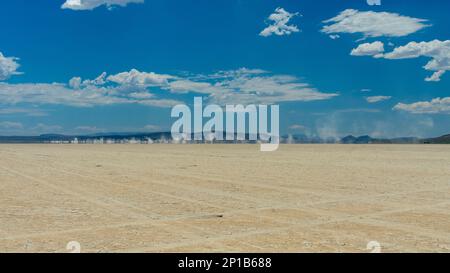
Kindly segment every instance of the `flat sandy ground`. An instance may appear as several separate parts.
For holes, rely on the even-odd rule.
[[[369,145],[365,146],[321,145],[284,145],[275,153],[260,153],[258,145],[0,145],[0,252],[67,252],[66,246],[69,241],[79,241],[82,252],[370,252],[366,248],[369,241],[378,241],[383,252],[450,252],[450,146],[404,145]]]

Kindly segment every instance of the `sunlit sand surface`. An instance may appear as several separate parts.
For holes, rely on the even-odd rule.
[[[82,252],[370,252],[367,247],[368,242],[377,241],[381,246],[381,252],[450,252],[450,146],[406,145],[281,145],[279,152],[261,153],[258,145],[0,145],[0,252],[67,252],[66,246],[69,241],[79,241]]]

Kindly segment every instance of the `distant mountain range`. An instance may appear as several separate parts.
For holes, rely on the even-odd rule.
[[[369,136],[363,136],[355,137],[351,135],[345,137],[340,140],[340,143],[345,144],[450,144],[450,135],[445,135],[440,137],[434,138],[420,139],[422,138],[409,137],[399,138],[385,139],[373,138]]]
[[[450,134],[435,138],[427,139],[424,140],[424,143],[437,144],[450,144]]]
[[[127,143],[131,140],[135,142],[164,142],[162,143],[172,142],[172,137],[170,132],[142,133],[134,133],[102,133],[87,135],[77,135],[45,134],[37,136],[0,136],[0,143],[74,143],[89,143],[103,141],[110,143]],[[357,137],[350,135],[338,140],[331,138],[325,139],[317,137],[310,137],[303,135],[286,135],[280,138],[282,143],[303,144],[337,143],[346,144],[450,144],[450,134],[439,137],[423,139],[414,137],[394,138],[390,139],[374,138],[366,135]],[[223,143],[234,143],[240,141],[220,141]],[[253,141],[242,141],[250,143]],[[248,139],[248,134],[245,138]]]
[[[424,141],[418,138],[411,137],[397,138],[387,139],[373,138],[369,136],[363,136],[355,137],[351,135],[345,137],[340,140],[340,143],[345,144],[415,144],[424,143]]]
[[[155,140],[159,140],[164,139],[171,140],[171,132],[159,132],[157,133],[102,133],[87,135],[73,135],[49,134],[45,134],[37,136],[0,136],[0,143],[41,143],[64,142],[70,142],[75,140],[83,142],[83,141],[101,139],[115,140],[117,141],[129,139],[144,140],[150,139]]]

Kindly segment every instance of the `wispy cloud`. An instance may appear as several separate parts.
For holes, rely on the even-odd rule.
[[[222,104],[234,104],[238,103],[245,104],[256,104],[260,103],[269,104],[294,101],[307,101],[326,100],[338,96],[337,92],[329,93],[322,92],[294,76],[288,75],[278,75],[267,72],[263,70],[241,70],[224,72],[214,75],[209,81],[210,89],[203,86],[198,90],[192,89],[191,92],[205,93],[205,90],[211,90],[208,97],[211,102]],[[188,85],[192,88],[192,82]]]
[[[6,107],[8,108],[1,108],[0,111],[0,115],[22,115],[34,117],[39,117],[48,116],[48,114],[47,112],[40,109],[34,108],[20,108],[14,107],[10,108]]]
[[[366,101],[370,103],[376,103],[384,101],[389,100],[393,97],[389,96],[369,96],[371,97],[366,97]]]
[[[63,127],[58,125],[50,125],[42,123],[38,123],[37,125],[31,128],[32,131],[42,133],[57,133],[62,131],[63,129]]]
[[[96,133],[105,131],[105,130],[96,126],[78,126],[75,128],[75,132],[80,133]]]
[[[348,9],[343,11],[335,17],[324,21],[326,25],[322,28],[322,32],[330,35],[338,33],[350,33],[352,34],[359,33],[363,34],[365,38],[370,37],[402,37],[416,32],[428,26],[424,23],[428,20],[405,16],[395,13],[367,11],[360,11],[352,9]]]
[[[401,113],[394,113],[387,118],[383,112],[375,113],[363,111],[356,112],[350,111],[335,111],[317,119],[315,130],[320,137],[325,139],[328,138],[339,139],[345,136],[350,135],[358,136],[365,135],[369,135],[373,137],[385,138],[406,137],[429,137],[433,134],[430,129],[434,128],[434,122],[432,117],[420,115],[412,115]]]
[[[381,110],[377,109],[363,108],[349,108],[347,109],[343,109],[335,110],[334,113],[369,113],[381,113]]]
[[[301,131],[306,129],[306,127],[302,125],[298,124],[293,124],[295,125],[292,125],[288,128],[295,131]]]
[[[24,125],[23,127],[22,123],[17,122],[3,121],[5,122],[0,122],[0,129],[9,130],[19,130],[24,128]]]
[[[160,131],[161,129],[161,127],[157,125],[152,125],[151,124],[144,126],[143,130],[144,129],[146,131],[153,132]]]
[[[104,5],[109,9],[110,9],[115,6],[120,6],[124,7],[130,3],[144,3],[144,0],[66,0],[61,7],[62,9],[81,10],[91,10]]]
[[[425,81],[430,82],[438,82],[440,81],[442,76],[445,74],[446,70],[439,70],[435,72],[430,76],[425,78]]]

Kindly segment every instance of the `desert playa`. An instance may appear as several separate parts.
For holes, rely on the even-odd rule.
[[[80,242],[81,252],[371,252],[367,248],[368,242],[377,241],[382,252],[450,252],[450,146],[414,145],[281,145],[279,152],[261,153],[258,145],[0,145],[0,252],[68,252],[66,245],[72,241]]]

